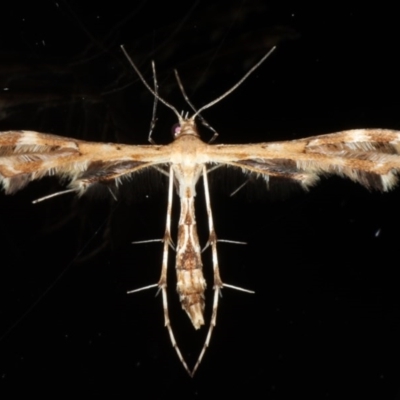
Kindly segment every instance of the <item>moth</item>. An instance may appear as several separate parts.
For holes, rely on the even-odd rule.
[[[130,59],[131,63],[148,89],[177,115],[178,123],[173,140],[169,145],[133,145],[91,142],[31,131],[9,131],[0,133],[0,181],[6,194],[12,194],[24,188],[29,182],[53,175],[68,183],[68,189],[42,198],[46,199],[66,192],[74,192],[80,196],[98,184],[113,188],[128,180],[134,184],[134,178],[139,174],[152,169],[168,176],[168,196],[161,273],[158,283],[139,290],[157,286],[161,292],[165,323],[173,346],[186,371],[193,376],[198,368],[209,345],[216,322],[219,297],[223,286],[241,289],[223,283],[219,270],[217,247],[218,241],[213,221],[208,179],[208,175],[221,166],[240,171],[245,175],[259,178],[267,187],[276,179],[298,184],[306,190],[317,184],[320,177],[334,175],[351,179],[370,190],[389,191],[397,185],[400,168],[400,131],[384,129],[357,129],[310,137],[297,140],[242,145],[230,145],[206,143],[200,137],[195,121],[202,111],[211,106],[238,87],[243,80],[267,58],[269,52],[229,91],[196,111],[190,116],[184,116],[158,95],[157,91],[149,86]],[[205,325],[204,315],[206,282],[203,276],[202,250],[197,231],[195,213],[196,186],[199,180],[203,181],[209,229],[209,237],[205,246],[211,248],[213,269],[213,300],[212,313],[203,347],[193,368],[188,366],[176,342],[169,316],[167,296],[167,272],[169,250],[174,249],[176,256],[177,291],[183,309],[187,314],[196,330]],[[176,241],[171,238],[171,215],[174,187],[178,195],[181,206]],[[193,108],[185,93],[181,87],[185,98]]]

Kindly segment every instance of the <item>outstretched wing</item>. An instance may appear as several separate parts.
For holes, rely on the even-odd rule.
[[[387,191],[393,188],[398,182],[398,174],[400,170],[400,131],[380,129],[358,129],[324,135],[316,136],[298,140],[244,145],[225,145],[213,146],[211,158],[216,162],[240,168],[244,172],[253,173],[264,177],[268,184],[270,177],[278,177],[299,183],[306,189],[316,184],[321,176],[336,175],[349,178],[369,189]]]
[[[397,184],[400,167],[400,131],[377,129],[359,129],[296,140],[244,145],[207,145],[200,141],[202,145],[201,151],[208,153],[201,156],[202,161],[239,168],[244,172],[253,173],[261,176],[269,183],[270,177],[276,177],[299,183],[303,188],[307,189],[317,183],[321,176],[336,175],[349,178],[369,189],[388,191]],[[70,182],[70,188],[82,193],[94,183],[119,183],[121,178],[158,165],[171,162],[173,158],[168,150],[171,146],[144,145],[134,146],[108,143],[87,142],[74,139],[28,131],[9,131],[0,133],[0,181],[7,193],[13,193],[22,188],[31,181],[49,175],[55,175]]]
[[[70,188],[82,194],[90,186],[95,183],[104,183],[119,182],[120,178],[165,162],[161,155],[163,146],[146,145],[140,146],[135,146],[89,142],[30,131],[9,131],[0,133],[0,180],[7,194],[13,193],[23,188],[31,181],[47,176],[55,175],[70,182]]]

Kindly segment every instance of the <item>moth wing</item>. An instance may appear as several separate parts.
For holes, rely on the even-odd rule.
[[[400,131],[380,129],[357,129],[322,135],[297,140],[243,145],[213,145],[212,159],[216,163],[239,168],[245,173],[252,173],[263,177],[268,184],[271,177],[276,177],[299,183],[305,190],[317,183],[321,176],[335,175],[348,178],[362,185],[368,189],[387,191],[393,188],[398,182],[398,173],[400,169]]]
[[[69,182],[69,186],[81,194],[94,183],[119,183],[120,179],[168,161],[168,157],[163,157],[162,146],[148,145],[136,146],[108,143],[89,142],[53,135],[29,131],[8,131],[0,133],[0,180],[6,193],[13,193],[23,188],[30,182],[46,176],[56,176]]]

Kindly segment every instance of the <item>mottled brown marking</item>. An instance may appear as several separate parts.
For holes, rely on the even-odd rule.
[[[176,251],[177,291],[179,295],[182,307],[186,312],[191,320],[195,328],[198,329],[204,324],[204,318],[203,316],[205,304],[204,299],[204,293],[206,286],[202,271],[202,264],[200,250],[200,246],[198,237],[194,211],[194,197],[181,198],[181,213],[178,228],[178,239]]]

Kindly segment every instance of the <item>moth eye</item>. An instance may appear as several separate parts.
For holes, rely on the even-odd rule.
[[[179,123],[175,123],[177,124],[174,124],[171,130],[171,135],[172,133],[173,138],[175,138],[179,135],[181,131],[181,127]]]

